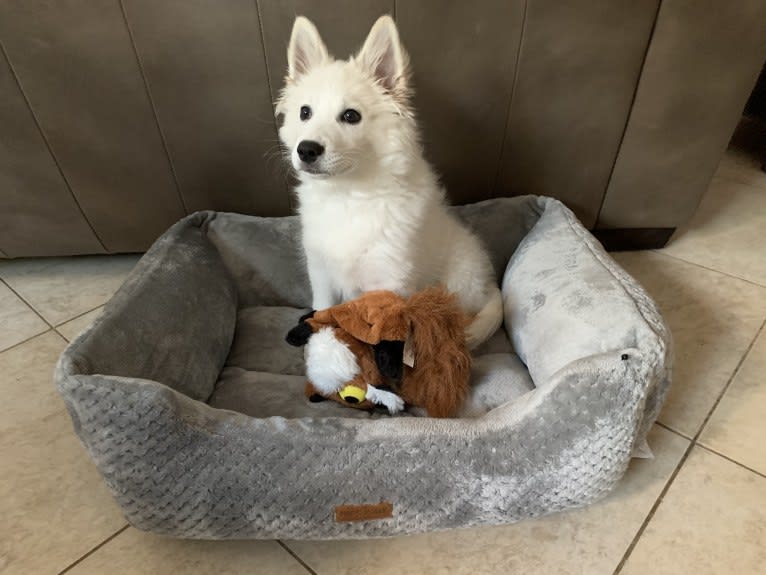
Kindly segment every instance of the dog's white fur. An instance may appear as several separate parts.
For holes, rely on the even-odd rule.
[[[288,50],[288,77],[275,111],[285,117],[279,133],[301,182],[297,189],[305,250],[315,309],[327,308],[371,290],[386,289],[405,295],[439,283],[457,295],[464,310],[474,317],[466,332],[469,345],[474,347],[491,336],[502,322],[502,301],[489,258],[477,238],[447,211],[444,192],[423,155],[409,98],[407,57],[401,45],[396,27],[390,16],[383,16],[374,24],[360,52],[345,62],[332,59],[313,24],[304,17],[296,18]],[[319,142],[326,150],[314,163],[302,163],[297,151],[298,144],[305,140]],[[340,119],[346,109],[359,111],[362,121],[353,125]],[[300,109],[309,105],[312,117],[303,121]]]

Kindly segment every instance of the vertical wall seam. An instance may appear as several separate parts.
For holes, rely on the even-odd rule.
[[[161,142],[168,164],[183,212],[188,216],[189,212],[180,185],[170,151],[163,131],[160,123],[157,110],[153,99],[145,72],[129,22],[126,9],[123,0],[119,0],[120,7],[123,19],[130,41],[131,45],[143,84],[144,88]]]
[[[615,170],[616,166],[627,132],[634,109],[640,85],[657,25],[663,0],[658,0],[653,23],[648,38],[641,65],[636,80],[635,86],[619,143],[616,149],[610,171],[603,191],[601,200],[598,211],[593,225],[594,229],[598,228],[599,223],[608,192]]]
[[[277,98],[274,92],[271,76],[271,72],[267,55],[267,50],[265,38],[263,19],[261,10],[259,0],[254,0],[257,16],[265,70],[268,89],[271,96],[272,111]],[[285,191],[287,197],[289,210],[294,210],[295,207],[288,176],[284,177]],[[279,128],[276,115],[272,113],[274,127],[278,145],[281,147],[282,143],[279,139]]]
[[[26,93],[23,88],[21,81],[1,40],[0,41],[0,51],[7,64],[19,91],[23,99],[39,133],[64,184],[81,215],[96,239],[105,252],[109,252],[106,246],[88,218],[73,189],[65,175],[61,165],[57,158],[37,116]]]
[[[523,44],[527,22],[527,16],[528,0],[524,0],[522,16],[522,24],[518,42],[511,91],[506,112],[503,135],[501,142],[495,177],[492,192],[492,197],[497,197],[499,180],[507,137],[508,137],[510,117],[518,80]]]
[[[259,0],[254,0],[258,21],[260,39],[263,50],[262,53],[266,75],[267,84],[272,101],[272,105],[277,99],[272,87],[271,74],[266,49],[265,35],[263,27],[263,21]],[[276,118],[275,116],[274,121],[275,128],[277,128]]]

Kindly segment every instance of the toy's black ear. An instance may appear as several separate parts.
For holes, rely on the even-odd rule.
[[[310,311],[303,315],[299,318],[299,323],[302,323],[311,318],[316,314],[315,310],[310,310]]]
[[[305,345],[313,333],[313,328],[305,321],[314,315],[314,310],[313,310],[299,318],[299,324],[291,329],[285,338],[287,343],[293,346],[299,347]]]
[[[373,346],[374,356],[376,364],[381,374],[385,377],[397,380],[401,379],[403,372],[403,363],[404,341],[399,341],[383,340]]]

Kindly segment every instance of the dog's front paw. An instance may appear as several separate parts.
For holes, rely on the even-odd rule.
[[[405,404],[401,397],[392,392],[383,390],[368,385],[366,396],[366,399],[378,405],[382,405],[386,407],[391,415],[393,415],[403,410]]]

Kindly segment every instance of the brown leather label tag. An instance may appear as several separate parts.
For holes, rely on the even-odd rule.
[[[335,507],[335,518],[336,522],[347,522],[373,520],[383,519],[392,517],[393,513],[393,504],[389,502],[382,502],[375,504],[347,505],[340,505]]]

